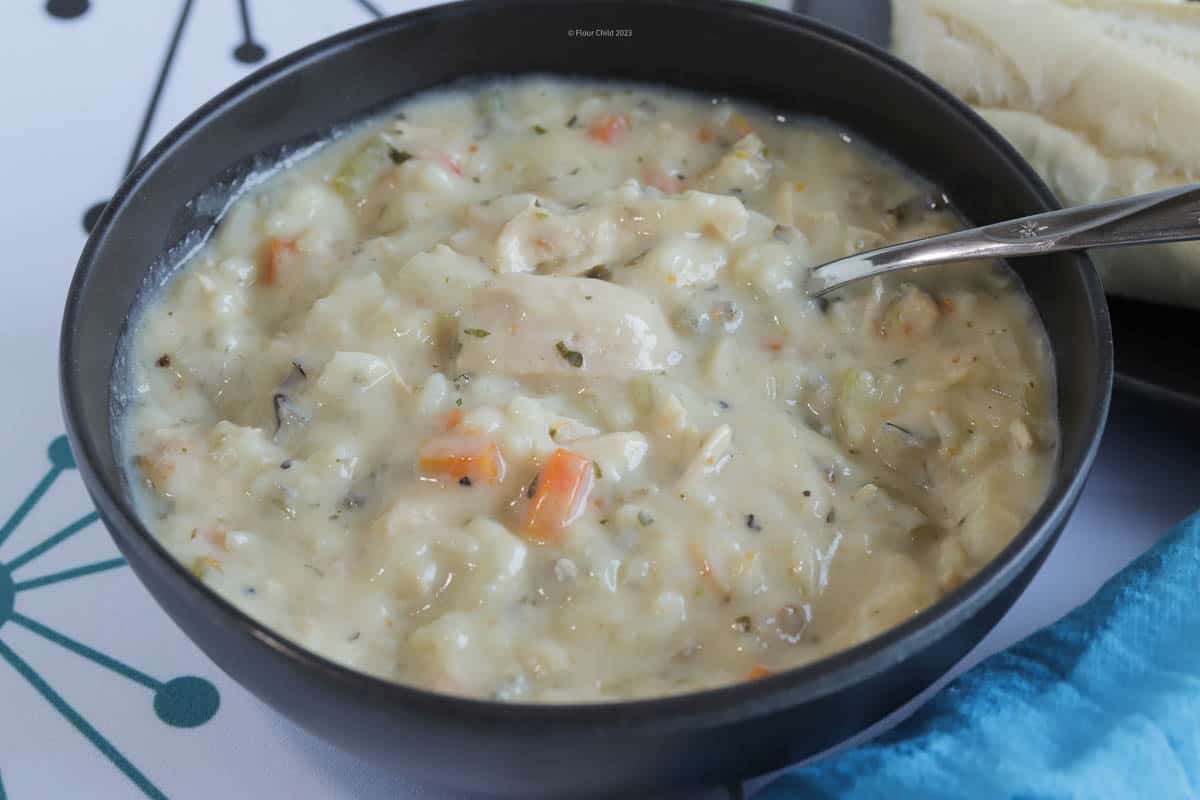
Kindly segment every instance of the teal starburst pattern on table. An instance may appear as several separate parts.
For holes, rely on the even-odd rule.
[[[91,511],[22,553],[6,560],[0,552],[0,659],[11,667],[147,797],[165,800],[166,796],[125,756],[4,641],[3,632],[10,626],[18,626],[151,691],[155,715],[166,725],[178,728],[194,728],[214,718],[220,704],[220,695],[212,683],[200,677],[184,676],[162,681],[43,624],[23,614],[18,608],[24,593],[125,566],[124,558],[109,559],[26,580],[18,574],[22,568],[98,521],[98,515]],[[46,473],[0,529],[0,551],[7,540],[60,476],[75,468],[75,462],[65,437],[59,436],[46,449],[50,465]],[[5,797],[0,783],[0,800]]]

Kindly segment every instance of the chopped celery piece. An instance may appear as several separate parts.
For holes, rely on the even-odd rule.
[[[343,163],[341,167],[331,180],[331,186],[348,202],[354,205],[364,198],[377,178],[388,168],[398,162],[392,154],[395,149],[389,142],[379,136],[374,136],[365,143]]]
[[[875,377],[871,372],[859,369],[848,369],[842,373],[838,381],[837,411],[842,443],[849,447],[857,447],[864,442],[872,425],[878,401],[878,389]]]

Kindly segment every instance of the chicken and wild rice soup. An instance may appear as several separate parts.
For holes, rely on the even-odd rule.
[[[1039,319],[1015,277],[1001,264],[953,267],[864,284],[825,302],[805,293],[806,268],[856,251],[957,228],[941,196],[835,128],[726,101],[643,87],[528,78],[427,94],[280,172],[233,204],[213,237],[143,311],[132,335],[132,402],[124,442],[144,517],[167,547],[213,589],[279,633],[355,669],[442,692],[513,701],[590,701],[673,694],[767,675],[838,652],[902,622],[963,582],[1010,542],[1045,496],[1055,464],[1057,432],[1052,361]]]

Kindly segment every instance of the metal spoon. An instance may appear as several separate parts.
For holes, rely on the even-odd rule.
[[[808,286],[812,296],[821,296],[855,281],[894,271],[957,261],[1040,255],[1052,252],[1200,239],[1200,183],[1119,200],[1044,213],[981,227],[894,245],[854,255],[819,266],[812,270]]]

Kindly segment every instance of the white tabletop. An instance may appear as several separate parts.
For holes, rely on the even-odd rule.
[[[89,523],[90,507],[75,471],[53,468],[47,449],[62,433],[56,374],[58,328],[66,287],[85,236],[80,221],[86,209],[109,193],[122,176],[181,11],[189,9],[173,65],[147,133],[152,143],[195,106],[253,68],[232,57],[244,37],[238,2],[32,1],[6,4],[0,15],[0,179],[0,249],[4,282],[0,297],[0,419],[9,420],[0,439],[0,570],[19,584],[14,617],[6,612],[0,587],[0,798],[226,797],[421,798],[444,796],[347,756],[298,729],[229,680],[177,630],[124,565],[102,527]],[[1106,578],[1153,543],[1166,528],[1200,505],[1195,453],[1200,452],[1200,418],[1118,393],[1100,458],[1081,505],[1044,568],[1019,602],[964,666],[1050,622],[1088,597]],[[394,13],[422,3],[399,0],[330,0],[321,4],[262,0],[249,5],[254,37],[271,58],[370,17],[372,6]],[[210,683],[219,696],[219,708],[192,707],[194,727],[181,727],[190,708],[171,704],[173,687],[200,699]],[[36,557],[21,557],[79,519],[85,524]],[[65,571],[97,564],[95,573],[70,578]],[[25,503],[40,482],[44,491],[35,502]],[[186,675],[200,679],[189,684],[169,683]]]

